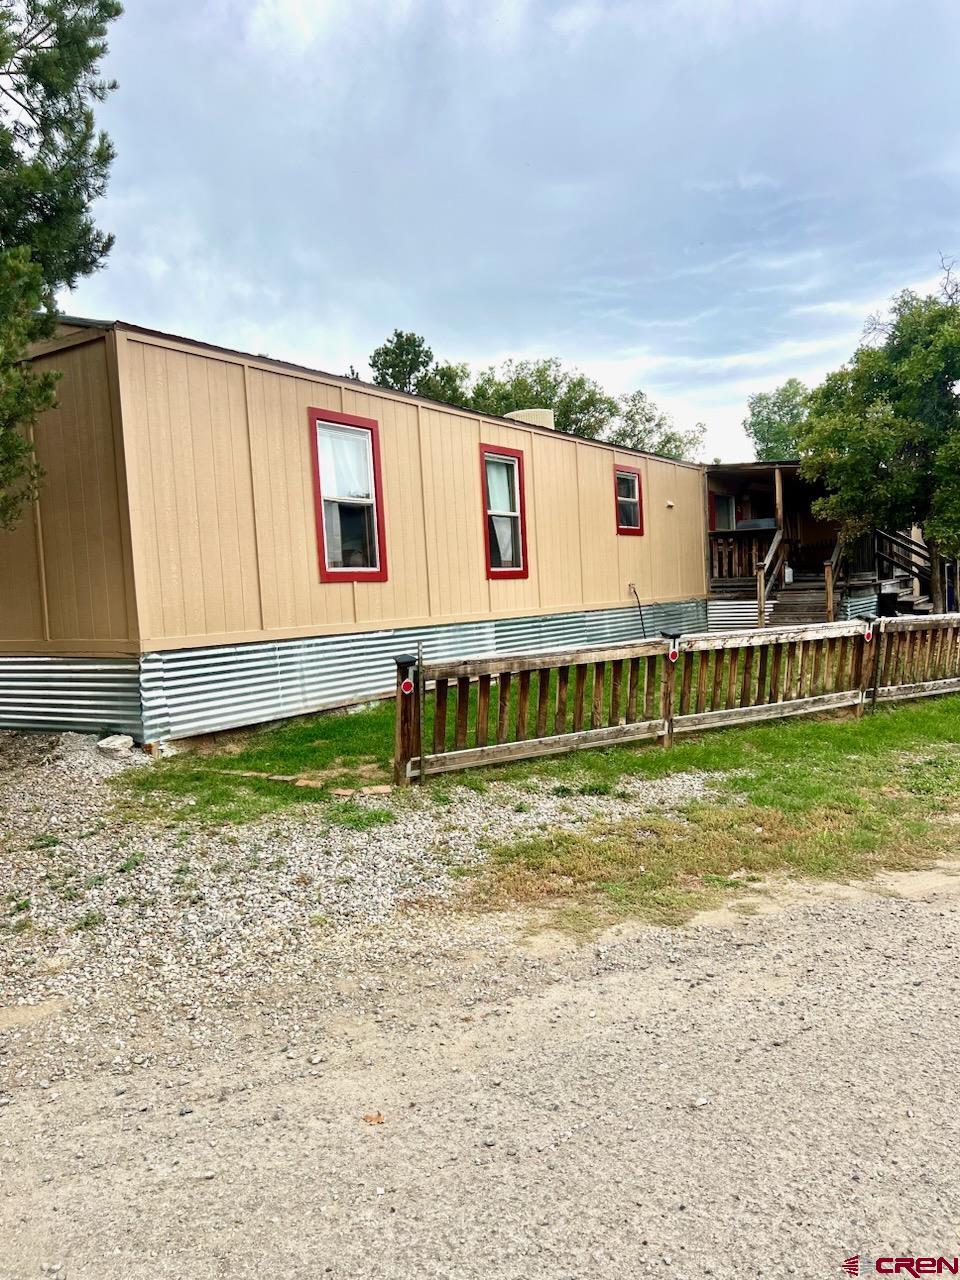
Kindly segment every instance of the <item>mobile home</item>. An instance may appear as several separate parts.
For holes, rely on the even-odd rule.
[[[125,731],[146,742],[254,723],[389,693],[394,683],[393,656],[421,645],[429,657],[515,652],[633,638],[671,625],[689,631],[706,627],[708,584],[707,494],[704,469],[557,433],[536,413],[501,420],[341,377],[128,325],[72,320],[32,356],[39,367],[61,371],[57,406],[36,426],[35,445],[45,475],[39,498],[12,532],[0,533],[0,726]]]

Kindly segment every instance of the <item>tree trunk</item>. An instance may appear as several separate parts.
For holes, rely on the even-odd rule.
[[[930,555],[931,573],[931,600],[934,613],[939,614],[945,612],[945,599],[943,569],[943,561],[938,544],[935,539],[928,539],[927,544]]]

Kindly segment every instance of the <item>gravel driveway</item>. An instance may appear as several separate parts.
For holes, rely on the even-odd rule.
[[[332,828],[319,811],[214,834],[118,820],[106,780],[117,767],[70,734],[55,742],[0,735],[0,855],[7,906],[0,948],[0,1280],[48,1275],[92,1280],[351,1277],[559,1280],[649,1277],[833,1276],[851,1254],[956,1254],[960,1214],[956,1166],[960,876],[947,872],[888,876],[871,888],[809,887],[780,900],[758,899],[756,917],[720,909],[681,931],[627,926],[580,947],[546,930],[544,914],[465,916],[446,907],[456,865],[476,859],[486,838],[624,809],[669,808],[706,791],[708,778],[682,774],[608,797],[533,795],[499,784],[482,796],[457,788],[445,808],[420,795],[397,798],[396,821],[363,833]]]
[[[114,1044],[96,1045],[101,1067],[51,1088],[23,1087],[0,1115],[0,1276],[32,1277],[60,1265],[59,1274],[91,1280],[276,1276],[541,1278],[833,1276],[852,1254],[956,1254],[958,1224],[956,1065],[960,975],[957,878],[903,877],[927,899],[821,894],[730,926],[624,930],[579,949],[502,917],[462,923],[425,915],[397,923],[365,946],[328,954],[309,985],[251,991],[231,1009],[202,1010],[170,1027],[162,1056],[145,1021],[125,1047],[146,1052],[145,1064],[111,1065]],[[56,1043],[64,1015],[54,1012],[30,1031]],[[7,1046],[14,1059],[30,1036]],[[84,1045],[62,1045],[67,1060]]]

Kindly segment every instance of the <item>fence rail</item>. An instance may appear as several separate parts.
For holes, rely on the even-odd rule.
[[[436,774],[478,766],[649,739],[671,746],[676,734],[848,708],[860,715],[874,703],[960,691],[960,613],[916,618],[895,618],[659,638],[628,645],[540,654],[424,663],[409,655],[398,658],[395,779],[400,786]]]

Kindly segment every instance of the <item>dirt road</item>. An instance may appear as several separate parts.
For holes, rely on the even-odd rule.
[[[956,1254],[960,1221],[956,1053],[960,1016],[960,878],[922,876],[897,885],[920,898],[822,891],[768,914],[679,930],[631,929],[578,948],[549,934],[525,938],[501,917],[453,926],[443,917],[411,916],[364,953],[321,957],[310,985],[249,992],[231,1008],[193,1010],[162,1032],[144,1016],[114,1044],[89,1045],[67,1009],[6,1010],[4,1072],[11,1101],[0,1109],[0,1274],[6,1279],[52,1274],[95,1280],[266,1276],[549,1278],[835,1276],[847,1256]],[[30,1082],[29,1059],[64,1064],[66,1079]],[[133,999],[120,985],[101,997],[122,1004]]]

